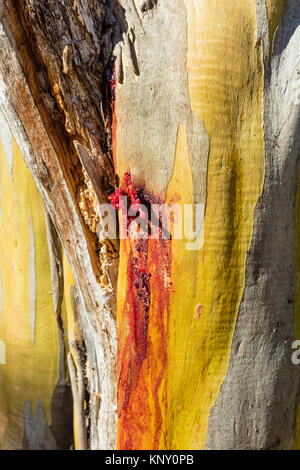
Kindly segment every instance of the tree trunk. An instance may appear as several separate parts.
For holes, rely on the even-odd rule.
[[[42,195],[48,214],[48,237],[58,235],[75,277],[66,301],[69,305],[68,335],[71,353],[68,359],[76,419],[77,448],[106,449],[288,449],[299,446],[299,368],[292,360],[296,337],[300,340],[299,267],[299,187],[300,110],[300,5],[298,0],[97,0],[85,1],[0,0],[0,103],[21,152]],[[146,219],[145,238],[123,238],[119,242],[105,238],[99,205],[110,202],[118,208],[118,196],[127,195],[131,209],[143,203]],[[189,207],[192,222],[185,221],[183,238],[177,237],[174,217],[167,227],[163,203],[185,213]],[[155,205],[162,210],[157,222],[158,240],[154,235],[150,209]],[[59,299],[63,299],[61,278],[51,276]],[[58,251],[49,243],[52,260]]]

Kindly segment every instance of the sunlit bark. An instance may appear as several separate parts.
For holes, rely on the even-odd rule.
[[[299,177],[300,134],[299,130],[300,8],[298,0],[155,0],[62,1],[1,1],[0,6],[2,29],[0,33],[0,102],[23,156],[32,173],[72,269],[74,280],[69,278],[69,339],[72,356],[69,361],[74,392],[78,448],[103,448],[142,449],[288,449],[299,446],[296,420],[299,403],[300,367],[292,363],[293,343],[299,332],[299,282],[297,278],[299,243],[296,200]],[[108,241],[97,237],[98,209],[118,187],[129,194],[126,179],[147,208],[154,203],[200,206],[205,215],[198,248],[191,251],[188,238],[180,239],[160,239]]]

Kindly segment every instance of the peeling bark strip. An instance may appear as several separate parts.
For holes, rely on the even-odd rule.
[[[71,353],[68,354],[68,363],[71,383],[74,402],[76,417],[77,427],[76,431],[78,435],[78,450],[88,450],[87,431],[87,425],[85,413],[85,402],[86,398],[85,393],[85,383],[84,385],[85,377],[84,378],[85,373],[83,368],[80,350],[76,347],[76,360],[77,368]]]
[[[116,1],[108,5],[94,4],[89,7],[87,12],[81,11],[82,7],[74,2],[37,2],[14,2],[14,10],[11,2],[2,2],[8,7],[9,15],[4,5],[4,24],[14,40],[20,62],[45,126],[57,153],[65,178],[75,192],[77,206],[89,231],[95,273],[103,289],[108,285],[104,275],[101,256],[102,241],[100,243],[90,222],[92,207],[96,211],[99,202],[107,202],[107,194],[113,190],[115,182],[111,151],[111,105],[112,93],[110,81],[113,67],[112,44],[118,40],[118,22],[114,15],[116,8]],[[40,179],[49,180],[49,169],[43,166],[40,171]],[[23,46],[18,49],[18,39],[23,41],[26,36],[28,53]],[[34,61],[35,77],[28,68],[29,60]],[[15,21],[21,22],[22,26],[13,23],[13,12],[16,16]],[[57,146],[64,145],[63,153],[57,151]],[[68,73],[66,73],[66,61],[68,61]],[[110,261],[116,256],[113,252]],[[62,135],[57,135],[58,128]]]
[[[52,293],[54,309],[58,326],[62,334],[64,333],[63,325],[61,315],[61,310],[63,299],[63,291],[64,287],[63,278],[63,266],[62,249],[60,241],[54,225],[46,209],[45,208],[45,213],[47,236],[48,248],[50,261]]]
[[[98,237],[90,229],[79,205],[79,193],[90,181],[72,142],[76,141],[86,148],[97,169],[96,186],[85,192],[87,206],[97,206],[100,196],[107,201],[107,196],[114,188],[114,176],[111,155],[110,126],[111,104],[110,72],[105,76],[111,61],[110,26],[103,23],[104,19],[115,23],[109,12],[111,8],[107,3],[105,13],[98,1],[92,6],[93,14],[80,5],[73,11],[74,2],[22,2],[0,1],[1,23],[0,40],[1,44],[0,93],[2,108],[12,129],[23,156],[35,179],[71,264],[82,301],[82,321],[91,371],[91,384],[98,382],[101,395],[99,411],[90,422],[90,447],[95,448],[111,448],[115,447],[116,425],[116,391],[115,379],[116,337],[114,292],[110,293],[104,291],[101,281],[103,270],[99,256],[100,249]],[[112,265],[110,276],[113,289],[116,282],[115,269]],[[98,43],[103,29],[107,28],[102,45]],[[73,60],[65,48],[66,44],[72,46]],[[106,270],[110,263],[106,260]],[[74,67],[70,73],[71,62]],[[52,21],[48,22],[49,15]]]

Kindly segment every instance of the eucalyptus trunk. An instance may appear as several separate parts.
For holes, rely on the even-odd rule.
[[[33,176],[46,207],[51,270],[55,294],[54,310],[60,327],[68,339],[68,361],[74,401],[76,449],[299,449],[300,417],[299,413],[300,367],[292,360],[296,338],[300,339],[299,233],[300,216],[299,167],[300,141],[300,5],[298,0],[52,0],[0,0],[0,100],[3,112],[22,155]],[[197,227],[197,210],[200,206],[200,230],[197,237],[184,231],[183,239],[176,237],[171,223],[171,237],[111,240],[104,237],[99,205],[111,203],[121,192],[149,208],[154,204],[193,208],[193,228]],[[69,307],[66,321],[58,306],[64,300]]]

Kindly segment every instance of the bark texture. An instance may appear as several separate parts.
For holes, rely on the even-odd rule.
[[[117,2],[96,2],[88,6],[69,2],[1,2],[1,102],[23,156],[32,173],[43,196],[46,206],[62,242],[74,273],[81,305],[81,320],[83,333],[82,348],[86,350],[87,362],[84,373],[90,377],[86,386],[90,401],[87,423],[91,448],[111,448],[115,447],[116,405],[115,361],[116,355],[115,296],[116,275],[114,263],[118,255],[118,247],[106,241],[101,242],[96,234],[99,217],[96,210],[99,202],[107,201],[107,192],[113,190],[115,181],[111,153],[111,69],[112,35],[117,24],[112,12]]]
[[[257,1],[258,32],[265,44],[274,43],[269,58],[269,47],[265,47],[264,60],[265,67],[264,88],[264,127],[266,148],[264,189],[255,210],[253,234],[246,264],[246,280],[236,326],[228,372],[215,405],[211,410],[206,447],[223,449],[237,447],[243,449],[293,449],[296,424],[296,408],[299,401],[299,369],[292,363],[290,344],[295,340],[295,296],[297,283],[296,262],[296,201],[298,180],[300,148],[299,127],[299,107],[296,90],[300,88],[296,73],[300,64],[299,46],[300,36],[300,6],[298,1],[286,1],[275,28],[268,22],[266,5]]]
[[[46,229],[45,216],[43,203],[30,173],[24,162],[5,120],[1,113],[0,152],[1,221],[0,236],[1,244],[0,267],[1,274],[0,305],[0,339],[5,348],[5,361],[0,357],[0,448],[5,449],[47,449],[51,450],[70,449],[73,442],[73,406],[71,389],[65,364],[67,345],[58,329],[55,314],[59,312],[60,324],[66,313],[63,287],[57,280],[56,272],[62,272],[61,264],[57,270],[59,247],[51,229],[53,252],[50,260],[46,241],[50,239]]]
[[[115,109],[116,165],[119,176],[128,171],[146,201],[205,203],[204,242],[201,252],[188,253],[179,242],[173,241],[167,248],[152,240],[142,246],[143,262],[136,262],[134,244],[121,243],[118,302],[119,355],[118,360],[118,444],[120,448],[148,448],[269,449],[294,448],[297,408],[299,401],[299,370],[291,361],[296,319],[300,312],[295,306],[296,284],[296,201],[299,165],[299,101],[298,54],[300,11],[299,2],[263,1],[252,2],[160,1],[138,17],[128,8],[128,24],[135,32],[138,69],[124,68],[124,85],[117,88]],[[149,309],[131,304],[127,295],[135,281],[140,284],[145,262],[149,281],[136,290],[137,297],[147,290]],[[140,339],[134,344],[134,336],[142,337],[142,330],[131,326],[134,319],[143,315],[147,326],[147,334],[142,347]],[[143,408],[135,408],[142,401]]]
[[[300,369],[291,362],[299,310],[296,294],[296,202],[299,168],[299,68],[300,5],[298,0],[176,0],[22,1],[0,0],[0,101],[23,156],[34,177],[52,221],[48,231],[59,236],[76,280],[69,279],[73,325],[69,338],[72,353],[69,362],[77,418],[78,444],[80,448],[161,449],[287,449],[294,448],[299,391]],[[171,230],[171,240],[108,241],[101,238],[101,217],[97,209],[117,187],[125,188],[128,181],[148,208],[153,203],[202,205],[202,223],[197,251],[186,250],[194,236],[176,240]],[[54,238],[50,246],[53,284],[57,286],[54,307],[59,320],[62,257]]]

